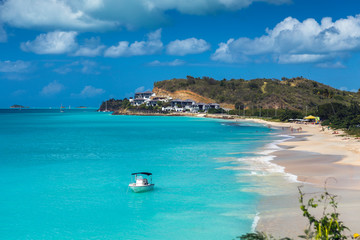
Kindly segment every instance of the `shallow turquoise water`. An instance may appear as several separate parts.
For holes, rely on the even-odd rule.
[[[105,113],[98,113],[88,110],[69,110],[64,113],[53,110],[0,110],[0,239],[175,239],[195,239],[199,240],[232,239],[241,234],[250,231],[256,212],[256,208],[260,195],[256,193],[240,191],[251,188],[252,183],[244,179],[238,181],[238,171],[219,169],[228,166],[234,166],[234,162],[225,160],[230,157],[234,158],[246,156],[272,140],[269,129],[261,126],[231,124],[220,120],[183,117],[157,117],[115,116]],[[154,173],[155,191],[139,194],[128,192],[127,186],[130,181],[130,174],[136,171],[148,171]]]

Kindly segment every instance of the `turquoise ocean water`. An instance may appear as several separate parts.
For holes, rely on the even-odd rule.
[[[260,186],[252,182],[251,176],[254,172],[237,159],[249,158],[269,143],[278,139],[273,130],[259,125],[232,123],[228,121],[185,117],[165,117],[113,116],[107,113],[98,113],[93,110],[68,110],[61,114],[58,110],[0,110],[0,239],[157,239],[195,239],[199,240],[232,239],[241,234],[251,231],[257,211],[257,205],[261,195],[255,191],[247,191]],[[156,190],[150,192],[138,194],[127,191],[131,172],[146,171],[152,172]]]

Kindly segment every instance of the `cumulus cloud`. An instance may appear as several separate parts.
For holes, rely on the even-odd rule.
[[[208,50],[210,48],[210,44],[205,41],[206,40],[193,38],[187,38],[189,39],[181,40],[176,40],[171,42],[167,45],[166,50],[167,54],[172,55],[176,55],[183,56],[189,54],[196,54],[201,53]]]
[[[167,18],[166,12],[170,10],[174,10],[184,14],[200,15],[211,14],[222,11],[235,11],[247,7],[257,0],[194,0],[190,1],[168,0],[139,0],[135,1],[123,0],[25,0],[3,0],[0,6],[0,21],[16,27],[27,28],[42,28],[51,29],[74,30],[78,31],[83,30],[101,30],[119,27],[125,27],[129,28],[149,26],[155,26],[160,23],[164,22]],[[290,2],[290,0],[260,0],[273,4],[280,4]]]
[[[106,50],[104,54],[105,57],[117,57],[130,56],[149,55],[154,54],[158,52],[163,48],[163,44],[161,40],[161,29],[159,29],[153,32],[152,32],[147,35],[147,40],[145,41],[136,41],[133,43],[129,45],[129,41],[120,41],[117,46],[112,46],[107,49]]]
[[[222,61],[223,62],[227,62],[231,63],[232,62],[236,62],[240,60],[239,58],[246,56],[243,54],[234,54],[230,48],[234,48],[232,47],[232,43],[234,42],[234,39],[231,38],[225,43],[220,43],[218,48],[212,56],[212,60]]]
[[[37,36],[35,40],[26,42],[21,44],[21,50],[29,52],[33,52],[37,54],[59,54],[68,53],[74,50],[78,46],[76,40],[77,32],[73,32],[53,31],[55,32],[50,32],[46,34],[41,34]]]
[[[40,93],[41,95],[46,96],[50,96],[55,95],[59,93],[64,90],[65,86],[55,80],[52,82],[51,82],[47,85],[43,87]]]
[[[5,73],[17,73],[24,72],[28,71],[31,65],[31,63],[30,62],[26,62],[19,60],[17,61],[0,61],[0,72]]]
[[[98,38],[92,37],[94,38],[87,39],[85,40],[85,44],[79,47],[72,55],[75,56],[82,56],[93,57],[97,56],[102,55],[103,51],[106,47],[106,46],[101,44],[100,42],[100,38]]]
[[[60,29],[83,30],[93,30],[98,29],[111,28],[115,26],[117,22],[110,21],[103,19],[99,19],[91,15],[91,12],[97,9],[101,11],[101,0],[93,0],[95,1],[87,0],[29,0],[25,1],[21,0],[4,0],[0,6],[0,20],[12,26],[23,28],[33,28]]]
[[[180,66],[185,64],[185,61],[179,59],[175,59],[175,60],[168,62],[161,62],[157,60],[154,61],[149,63],[148,65],[151,66]]]
[[[213,60],[228,62],[239,62],[260,56],[267,55],[271,55],[274,59],[280,63],[293,63],[316,62],[332,59],[345,53],[360,50],[360,15],[350,16],[345,19],[340,19],[336,21],[332,21],[332,19],[327,17],[322,19],[320,23],[311,18],[305,20],[301,22],[294,18],[289,17],[280,22],[272,29],[266,29],[266,34],[262,36],[252,39],[248,38],[230,39],[225,43],[220,43],[218,48],[212,56]]]
[[[328,58],[329,56],[325,54],[284,54],[279,56],[277,61],[282,64],[297,63],[317,62]]]
[[[89,86],[85,86],[83,90],[78,94],[72,94],[73,97],[85,98],[89,98],[97,96],[105,93],[105,90],[104,90],[100,88],[96,88],[92,86],[88,85]]]

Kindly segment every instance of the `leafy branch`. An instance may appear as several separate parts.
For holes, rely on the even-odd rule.
[[[346,231],[349,230],[339,218],[340,215],[337,211],[338,205],[337,196],[328,192],[326,185],[330,178],[325,181],[324,191],[321,193],[311,193],[305,194],[302,190],[302,186],[298,187],[300,208],[304,217],[308,220],[308,225],[303,234],[297,237],[310,240],[341,240],[350,238],[355,239],[360,239],[360,235],[356,233],[351,237],[346,235]],[[256,232],[254,233],[249,233],[236,237],[242,240],[277,240],[272,236],[262,232]],[[313,213],[318,207],[322,207],[321,215]],[[306,195],[310,195],[316,195],[311,197],[306,201]],[[278,240],[288,240],[292,239],[287,237],[285,238],[281,238]]]

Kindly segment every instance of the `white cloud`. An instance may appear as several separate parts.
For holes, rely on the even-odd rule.
[[[129,42],[125,41],[120,41],[118,45],[116,46],[112,46],[107,49],[104,54],[105,57],[113,57],[132,56],[145,55],[149,55],[157,53],[163,48],[163,44],[161,41],[161,29],[155,30],[157,31],[152,32],[147,35],[147,40],[145,41],[139,41],[141,42],[136,41],[133,43],[129,45]]]
[[[137,88],[136,87],[135,92],[143,92],[145,89],[145,87],[143,86]]]
[[[241,9],[247,7],[257,0],[208,0],[206,1],[200,0],[184,1],[172,0],[147,0],[143,1],[146,5],[145,5],[148,9],[153,11],[158,9],[163,11],[172,10],[176,10],[184,14],[202,15],[209,14],[221,11],[232,11]],[[280,4],[290,2],[289,0],[262,0],[260,1],[276,4]]]
[[[174,10],[184,14],[202,15],[211,14],[222,11],[235,11],[247,7],[257,0],[194,0],[190,1],[168,0],[63,0],[4,0],[0,5],[0,21],[16,27],[25,28],[31,28],[71,30],[81,31],[82,30],[98,30],[102,31],[110,28],[123,27],[131,28],[149,26],[155,26],[165,21],[167,17],[166,12],[170,10]],[[282,4],[291,0],[262,0],[260,1],[276,4]]]
[[[328,58],[328,56],[323,54],[283,54],[278,57],[278,63],[283,64],[298,63],[317,62]]]
[[[100,42],[100,38],[93,38],[95,37],[88,39],[85,40],[85,44],[79,47],[72,55],[75,56],[82,56],[93,57],[97,56],[102,55],[103,51],[106,47],[106,46],[101,44]]]
[[[26,42],[21,44],[21,49],[24,51],[33,52],[37,54],[59,54],[68,53],[74,50],[77,46],[76,40],[77,32],[68,32],[56,31],[54,32],[50,32],[46,34],[41,34],[37,36],[35,40]]]
[[[241,56],[237,56],[231,52],[230,47],[231,45],[234,41],[234,39],[230,39],[225,43],[221,43],[220,42],[219,47],[212,56],[212,60],[220,61],[225,62],[230,62],[228,63],[239,61],[239,57]]]
[[[88,85],[89,86],[85,86],[83,90],[78,94],[72,94],[73,97],[85,98],[89,98],[97,96],[105,93],[105,90],[104,90],[100,88],[96,88],[92,86]]]
[[[30,69],[31,64],[30,62],[26,62],[19,60],[17,61],[0,61],[0,72],[5,73],[14,73],[25,72]]]
[[[315,62],[322,61],[343,55],[343,53],[360,50],[360,14],[354,17],[350,16],[345,19],[340,19],[334,22],[329,18],[323,18],[320,24],[311,18],[305,20],[301,22],[294,18],[289,17],[280,22],[272,29],[266,29],[266,34],[257,38],[252,39],[248,38],[230,39],[225,43],[220,43],[218,48],[212,56],[213,60],[228,62],[241,62],[245,58],[254,58],[265,55],[271,55],[281,63],[286,63]]]
[[[6,42],[7,40],[7,34],[3,27],[3,26],[0,22],[0,42]]]
[[[52,82],[51,82],[47,85],[43,87],[40,93],[41,95],[46,96],[51,96],[59,93],[64,90],[65,86],[60,83],[59,83],[55,80]]]
[[[322,68],[347,68],[339,61],[335,62],[325,62],[316,64],[317,67]]]
[[[148,65],[153,66],[177,66],[184,65],[185,63],[185,61],[179,59],[175,59],[175,60],[168,62],[161,62],[157,60],[154,61],[149,63]]]
[[[172,55],[176,55],[183,56],[189,54],[194,54],[201,53],[208,50],[210,48],[210,44],[205,41],[206,40],[193,38],[187,38],[189,39],[181,40],[176,40],[169,43],[166,48],[167,54]]]
[[[91,2],[95,2],[97,1],[85,0],[25,0],[27,1],[19,0],[5,0],[0,6],[0,21],[16,27],[25,28],[40,28],[55,29],[88,30],[110,28],[115,26],[116,22],[98,19],[90,14],[92,10],[98,9],[101,10],[101,3],[91,8]],[[79,5],[83,3],[83,7]]]

